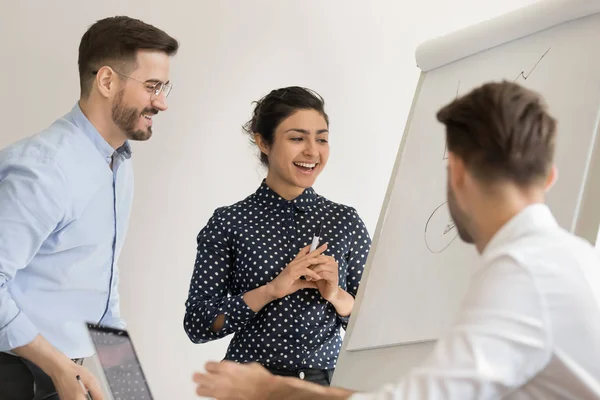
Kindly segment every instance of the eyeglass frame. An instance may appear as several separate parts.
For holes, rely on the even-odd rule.
[[[172,89],[173,84],[170,82],[165,82],[154,80],[142,81],[138,79],[120,72],[111,67],[108,67],[113,71],[119,75],[127,78],[132,79],[145,85],[146,89],[154,91],[152,93],[155,97],[151,99],[154,100],[159,97],[162,92],[166,93],[165,94],[165,99],[169,95]],[[91,73],[96,76],[99,71],[100,70],[96,70]]]

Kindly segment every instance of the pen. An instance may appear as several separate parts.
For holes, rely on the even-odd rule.
[[[76,377],[82,389],[83,390],[87,400],[93,400],[89,391],[90,390],[87,390],[81,379],[80,375],[77,375]]]
[[[319,223],[317,230],[315,232],[310,248],[309,252],[315,251],[319,243],[322,232],[322,223]]]
[[[314,234],[311,245],[309,251],[309,253],[315,251],[319,243],[322,232],[322,223],[319,223],[319,224]],[[301,276],[300,279],[304,280],[308,280],[303,276]],[[310,279],[311,278],[307,279],[310,280]]]

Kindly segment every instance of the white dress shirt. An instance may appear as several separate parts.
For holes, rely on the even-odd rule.
[[[526,208],[501,228],[488,244],[482,255],[483,265],[475,274],[456,320],[445,336],[440,339],[430,357],[421,365],[413,369],[397,384],[388,385],[377,392],[353,395],[352,400],[431,399],[511,399],[515,400],[536,399],[600,399],[600,261],[594,248],[587,242],[560,228],[547,206],[536,204]]]

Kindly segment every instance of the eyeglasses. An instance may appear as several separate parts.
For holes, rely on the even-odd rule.
[[[160,96],[161,92],[164,92],[166,98],[170,93],[173,85],[171,82],[153,81],[155,80],[147,81],[142,81],[133,77],[123,74],[111,68],[114,72],[121,76],[131,79],[141,83],[145,86],[148,91],[152,93],[152,97],[151,100],[154,100]],[[99,72],[97,71],[93,71],[92,74],[95,75]]]

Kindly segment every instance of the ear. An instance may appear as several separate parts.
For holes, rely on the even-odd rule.
[[[448,154],[448,184],[450,184],[453,191],[455,192],[460,189],[464,187],[465,183],[466,173],[466,167],[463,160],[459,157],[449,151]]]
[[[254,139],[261,152],[267,155],[268,156],[270,151],[270,147],[269,146],[264,140],[262,136],[258,133],[254,134]]]
[[[556,166],[552,165],[544,186],[544,188],[545,192],[549,192],[549,191],[554,185],[558,178],[558,170]]]
[[[118,84],[117,75],[111,68],[107,66],[102,66],[98,71],[96,75],[95,84],[97,88],[99,93],[104,97],[108,98],[115,94],[118,90]]]

